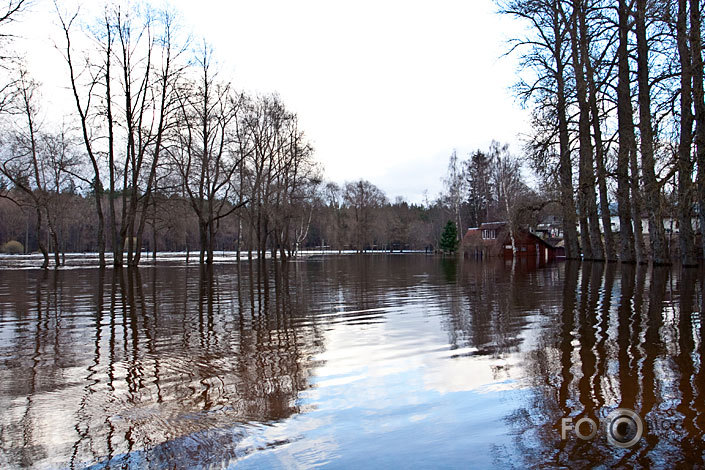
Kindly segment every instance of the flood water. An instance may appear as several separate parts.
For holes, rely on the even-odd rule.
[[[703,364],[702,282],[699,271],[583,263],[560,263],[542,267],[518,264],[462,262],[421,255],[323,257],[258,268],[247,263],[215,265],[211,272],[176,262],[119,271],[84,267],[45,273],[35,269],[0,269],[0,467],[65,468],[244,468],[517,467],[584,467],[593,465],[635,467],[705,466],[705,368]],[[584,441],[571,432],[562,440],[562,418],[602,420],[617,407],[631,408],[645,420],[644,437],[629,449],[610,445],[602,427],[594,438]]]

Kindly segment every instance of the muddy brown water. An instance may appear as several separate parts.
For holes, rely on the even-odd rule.
[[[702,280],[700,271],[593,263],[558,263],[545,266],[518,263],[457,261],[424,255],[330,256],[278,265],[218,264],[209,271],[173,260],[133,271],[84,267],[45,272],[35,269],[0,269],[0,468],[65,468],[309,468],[452,467],[456,468],[621,466],[626,468],[705,467],[705,368],[703,364]],[[631,408],[643,421],[643,435],[632,447],[621,448],[608,440],[607,417],[616,408]],[[598,424],[595,437],[583,441],[569,427],[585,417]],[[591,428],[583,423],[578,432],[586,435]]]

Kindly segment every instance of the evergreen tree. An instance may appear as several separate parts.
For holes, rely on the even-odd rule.
[[[444,230],[441,236],[440,243],[440,247],[443,252],[449,252],[454,253],[457,249],[459,244],[457,228],[455,223],[453,221],[449,220],[445,226]]]

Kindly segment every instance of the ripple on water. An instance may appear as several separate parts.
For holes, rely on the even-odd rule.
[[[4,467],[166,468],[176,462],[185,467],[227,466],[236,462],[244,468],[339,467],[524,467],[620,464],[643,468],[691,462],[703,465],[703,408],[702,327],[693,298],[703,282],[690,274],[588,263],[538,267],[523,263],[463,263],[423,256],[363,257],[328,258],[260,271],[222,262],[211,273],[173,261],[137,271],[83,268],[45,274],[35,270],[2,270],[0,277],[0,407],[0,464]],[[560,441],[555,425],[563,415],[600,414],[620,404],[677,425],[667,431],[656,429],[634,453],[620,454],[598,440],[585,453],[577,440]]]

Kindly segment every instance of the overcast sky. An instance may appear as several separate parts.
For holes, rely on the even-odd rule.
[[[340,183],[364,177],[383,189],[390,199],[400,195],[413,202],[422,202],[424,189],[432,199],[439,193],[450,153],[456,148],[461,157],[478,148],[486,148],[492,139],[508,142],[516,153],[520,151],[520,133],[528,131],[527,117],[510,90],[516,79],[516,60],[502,56],[508,47],[507,40],[518,33],[518,25],[508,18],[497,14],[493,0],[438,0],[431,2],[375,0],[348,2],[325,0],[251,0],[247,1],[175,0],[170,3],[182,12],[181,23],[197,37],[205,37],[214,47],[224,73],[230,73],[235,86],[251,92],[278,92],[287,106],[299,114],[301,126],[315,146],[317,159],[323,164],[326,178]],[[37,0],[37,5],[21,24],[34,51],[34,67],[44,68],[36,74],[45,82],[65,78],[65,66],[49,41],[53,4],[47,0]]]

